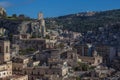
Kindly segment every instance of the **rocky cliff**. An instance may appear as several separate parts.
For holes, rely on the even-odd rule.
[[[18,28],[19,30],[19,25],[23,22],[21,21],[16,21],[12,20],[0,19],[0,28],[5,28],[9,33],[10,35],[10,33],[13,34],[18,34],[19,32]]]

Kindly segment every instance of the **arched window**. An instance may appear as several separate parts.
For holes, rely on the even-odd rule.
[[[40,75],[40,72],[38,72],[38,75]]]

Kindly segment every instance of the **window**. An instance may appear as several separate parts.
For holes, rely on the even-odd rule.
[[[8,46],[6,46],[6,53],[8,53]]]
[[[31,80],[34,80],[33,76],[32,78],[31,76]]]
[[[38,76],[40,73],[41,72],[38,72]]]
[[[33,72],[30,73],[33,75]]]
[[[5,75],[5,73],[2,74]]]
[[[98,63],[100,63],[100,60],[98,60]]]
[[[54,71],[53,74],[55,74]]]
[[[12,74],[12,72],[8,73],[11,74]]]
[[[48,72],[45,72],[45,74],[48,74]]]
[[[27,74],[26,70],[24,73],[25,74]]]

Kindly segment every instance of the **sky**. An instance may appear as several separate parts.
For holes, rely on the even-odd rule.
[[[40,12],[43,12],[45,18],[46,17],[52,17],[61,16],[69,14],[80,13],[78,12],[94,11],[102,11],[116,9],[120,9],[120,0],[0,0],[0,6],[4,7],[6,10],[8,15],[17,14],[17,15],[21,14],[25,14],[25,15],[33,18],[37,18],[37,14]]]

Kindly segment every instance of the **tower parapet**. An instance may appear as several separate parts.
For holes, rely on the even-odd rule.
[[[38,20],[42,20],[43,18],[43,13],[41,12],[39,12],[38,16]]]

